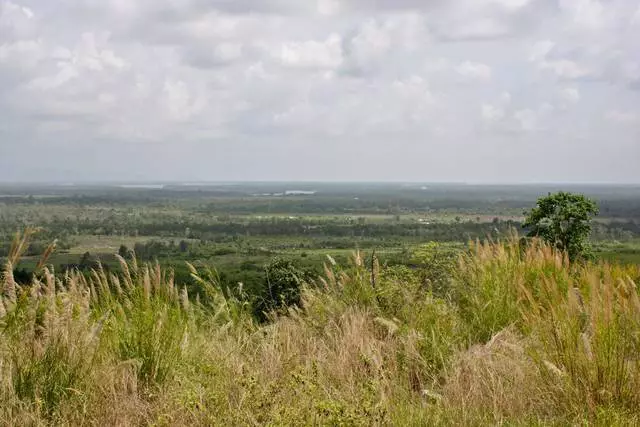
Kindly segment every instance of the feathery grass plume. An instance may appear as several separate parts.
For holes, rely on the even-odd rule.
[[[154,290],[157,291],[160,289],[160,285],[167,282],[163,279],[163,274],[162,272],[159,264],[157,260],[151,270],[152,279],[151,282],[155,288]]]
[[[240,325],[244,326],[253,324],[252,311],[252,307],[241,283],[235,289],[231,289],[221,286],[219,274],[216,270],[207,266],[203,266],[200,270],[190,263],[186,263],[192,278],[204,292],[206,300],[204,304],[197,304],[200,308],[204,307],[207,312],[213,312],[214,314],[209,320],[215,324],[227,324]]]
[[[118,295],[118,296],[122,296],[124,292],[120,283],[120,279],[115,274],[111,273],[109,276],[110,283],[112,284]]]
[[[43,269],[52,253],[54,252],[57,245],[57,240],[53,240],[55,241],[48,245],[44,252],[41,256],[39,261],[36,267],[35,271],[39,271]]]
[[[327,254],[326,257],[329,262],[332,266],[336,266],[337,264],[335,260],[331,255]]]
[[[252,321],[250,304],[240,289],[223,289],[214,268],[187,266],[204,302],[193,301],[169,270],[119,258],[120,272],[107,273],[98,266],[88,276],[71,270],[58,277],[47,265],[21,290],[0,319],[0,423],[19,425],[151,425],[574,425],[638,425],[640,421],[640,298],[635,280],[640,276],[638,268],[597,263],[569,264],[563,254],[535,240],[523,249],[515,237],[501,241],[472,243],[452,272],[450,297],[424,291],[418,272],[400,266],[371,266],[360,253],[344,266],[327,260],[321,286],[303,285],[304,310],[293,309],[263,325]],[[371,269],[375,269],[375,290],[371,285]]]
[[[4,295],[5,299],[5,304],[10,306],[16,303],[19,286],[16,282],[14,277],[13,270],[29,247],[29,243],[33,235],[34,235],[41,230],[38,228],[33,228],[29,227],[23,232],[16,232],[11,244],[2,276],[2,289],[0,289],[0,295]]]
[[[534,361],[526,353],[527,344],[512,327],[495,334],[486,344],[478,344],[465,351],[458,354],[446,376],[446,383],[443,390],[444,404],[450,406],[461,408],[464,412],[486,412],[492,419],[492,424],[499,424],[512,417],[526,417],[545,416],[552,407],[545,385]]]
[[[45,284],[34,277],[29,294],[25,294],[7,314],[1,323],[2,329],[3,348],[7,353],[0,351],[1,366],[8,362],[10,369],[5,374],[8,381],[1,385],[5,409],[15,411],[26,406],[33,408],[34,415],[50,421],[59,416],[63,402],[72,401],[81,406],[82,395],[76,392],[84,387],[93,367],[93,362],[96,352],[95,341],[89,337],[92,323],[89,307],[84,301],[88,294],[76,291],[71,292],[58,280],[48,268],[44,267]],[[7,400],[7,396],[14,398]]]
[[[143,276],[142,283],[143,295],[146,300],[149,300],[151,296],[152,289],[151,282],[151,278],[149,268],[149,266],[145,266],[143,269]]]
[[[8,261],[14,266],[18,263],[20,259],[28,249],[31,238],[41,230],[40,228],[29,227],[24,230],[24,232],[16,232],[9,251],[8,257]]]
[[[123,257],[117,254],[115,256],[119,263],[122,271],[123,276],[123,282],[128,291],[130,291],[133,285],[133,281],[130,269],[129,270],[129,265]]]
[[[637,288],[633,282],[630,292],[623,268],[606,264],[569,264],[566,254],[534,240],[526,249],[522,257],[517,257],[509,250],[505,251],[483,245],[478,246],[475,254],[462,260],[459,274],[465,287],[460,287],[458,300],[464,317],[471,328],[470,338],[482,342],[499,328],[514,325],[518,331],[531,337],[527,342],[527,351],[538,366],[538,371],[545,374],[540,377],[542,389],[553,394],[553,410],[595,415],[599,409],[610,404],[630,409],[639,403],[640,394],[631,389],[640,383],[640,363],[637,357],[640,342],[632,336],[640,332]]]
[[[186,287],[183,287],[181,292],[180,301],[184,310],[189,311],[190,307],[188,292]]]
[[[6,300],[5,304],[10,305],[15,304],[17,297],[17,290],[18,286],[15,280],[13,272],[13,264],[9,261],[7,261],[3,274],[3,283],[2,281],[3,288],[0,296],[4,296]]]

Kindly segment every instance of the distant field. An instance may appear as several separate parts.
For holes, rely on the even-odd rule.
[[[66,267],[99,260],[106,265],[116,265],[114,255],[122,245],[135,250],[140,260],[159,262],[175,269],[188,281],[185,261],[203,262],[216,267],[229,283],[240,282],[259,287],[263,280],[263,266],[276,256],[288,258],[320,271],[327,255],[346,260],[354,250],[361,249],[370,254],[375,250],[382,262],[406,263],[417,246],[433,241],[445,246],[462,247],[471,239],[505,239],[513,228],[519,230],[525,211],[535,205],[537,197],[559,189],[585,193],[598,201],[601,212],[593,235],[598,256],[613,262],[640,262],[640,186],[475,186],[456,184],[395,184],[249,183],[237,184],[180,185],[176,184],[89,186],[0,186],[0,236],[4,242],[0,249],[6,254],[12,234],[31,225],[42,228],[21,267],[32,268],[47,245],[55,239],[59,242],[58,251],[48,260],[59,271]]]
[[[68,252],[70,254],[80,255],[86,252],[101,254],[114,254],[118,252],[120,245],[125,245],[132,248],[137,243],[145,243],[153,240],[166,241],[165,239],[155,236],[143,236],[139,237],[123,236],[112,236],[90,235],[81,235],[79,236],[74,236],[73,240],[75,244]]]

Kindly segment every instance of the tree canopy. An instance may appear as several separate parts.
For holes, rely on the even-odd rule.
[[[574,194],[566,192],[558,192],[539,199],[536,206],[529,214],[522,226],[530,230],[528,236],[541,238],[559,249],[567,252],[571,260],[590,257],[591,253],[589,238],[591,231],[591,219],[598,214],[598,208],[595,202],[580,194]]]

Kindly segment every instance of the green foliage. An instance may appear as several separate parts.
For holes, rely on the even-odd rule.
[[[109,318],[107,325],[107,339],[111,340],[117,358],[124,362],[131,362],[135,365],[138,379],[145,385],[159,385],[171,378],[182,355],[182,345],[188,334],[192,322],[191,310],[186,291],[180,296],[171,277],[164,277],[160,272],[159,265],[154,271],[148,267],[138,269],[134,263],[125,267],[129,273],[123,279],[122,286],[119,280],[111,281],[101,272],[94,274],[100,286],[96,295],[96,309]]]
[[[301,306],[301,291],[302,285],[308,278],[306,273],[295,265],[292,261],[280,258],[275,258],[269,264],[265,266],[265,281],[262,294],[256,302],[256,313],[259,318],[272,311],[280,311],[285,310],[290,307]]]
[[[16,396],[20,399],[39,406],[45,416],[52,417],[58,409],[62,401],[72,396],[73,390],[79,386],[90,369],[91,356],[90,352],[73,353],[71,345],[58,337],[49,341],[37,354],[30,357],[20,354],[15,354],[12,360],[13,374],[13,386]]]
[[[439,295],[445,295],[449,288],[450,282],[457,258],[459,252],[450,247],[446,247],[442,244],[435,242],[430,243],[419,246],[414,250],[409,263],[418,267],[420,272],[420,278],[425,288]]]
[[[289,314],[262,324],[252,321],[250,311],[264,301],[252,301],[237,287],[222,281],[215,270],[187,265],[191,279],[202,293],[189,297],[172,273],[156,265],[138,265],[135,257],[108,272],[99,267],[88,274],[70,272],[58,279],[41,263],[28,286],[17,286],[13,272],[18,256],[10,256],[0,281],[0,423],[15,425],[544,425],[637,425],[640,420],[640,299],[637,283],[640,266],[599,263],[569,263],[564,253],[536,238],[523,248],[516,236],[505,242],[476,242],[458,257],[440,258],[448,248],[430,244],[418,249],[409,265],[381,265],[376,257],[356,250],[348,264],[327,256],[324,274],[313,284],[303,268],[286,259],[275,259],[264,268],[271,292],[265,309]],[[432,283],[443,283],[443,292],[435,292]],[[26,248],[25,240],[12,246]]]
[[[230,324],[239,325],[251,324],[253,320],[253,316],[250,298],[245,291],[242,283],[233,283],[231,286],[223,281],[215,268],[211,268],[207,266],[198,269],[191,264],[187,263],[188,268],[193,279],[198,287],[204,291],[202,301],[205,312],[213,315],[209,318],[209,322],[216,325],[226,325]]]
[[[326,267],[325,276],[321,281],[325,292],[329,292],[334,302],[326,304],[334,310],[337,301],[344,307],[356,307],[376,315],[374,322],[381,332],[395,337],[404,343],[395,356],[395,362],[415,389],[437,382],[445,369],[451,356],[459,347],[461,343],[462,324],[456,309],[450,305],[446,299],[436,296],[424,286],[424,274],[421,270],[404,266],[379,266],[375,257],[368,263],[362,253],[356,251],[351,260],[351,264],[345,268],[331,263]],[[305,306],[309,317],[313,317],[319,305],[315,304],[310,307]],[[426,245],[424,253],[431,253],[432,245]]]
[[[168,303],[157,297],[147,301],[135,298],[131,303],[116,309],[112,321],[109,326],[117,353],[118,358],[123,361],[133,361],[137,369],[138,378],[142,383],[150,385],[162,384],[172,375],[181,357],[182,351],[181,346],[186,335],[188,324],[186,317],[179,306]]]
[[[99,263],[98,259],[89,252],[85,252],[82,256],[79,262],[78,266],[80,270],[90,270],[98,267]]]
[[[34,278],[30,290],[21,292],[12,305],[0,300],[0,307],[5,314],[0,316],[0,395],[2,395],[2,383],[6,380],[10,380],[10,389],[18,401],[34,409],[37,414],[47,420],[53,420],[58,416],[63,403],[70,400],[79,405],[83,404],[83,396],[78,394],[77,390],[86,387],[93,363],[98,355],[100,323],[91,319],[88,302],[88,295],[57,294],[55,290],[56,285],[60,286],[62,282],[56,282],[51,272],[44,270],[47,283],[43,284]]]
[[[130,250],[126,245],[122,244],[121,244],[118,250],[118,255],[123,258],[128,258],[130,254]]]
[[[529,236],[540,237],[550,244],[567,253],[571,260],[591,257],[591,248],[588,240],[591,232],[591,218],[599,213],[596,203],[582,195],[563,192],[558,192],[539,199],[536,206],[529,214],[522,227],[529,228]]]

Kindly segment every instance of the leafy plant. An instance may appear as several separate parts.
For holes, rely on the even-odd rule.
[[[289,260],[278,258],[274,258],[265,268],[265,281],[262,294],[256,302],[256,310],[259,317],[263,317],[266,313],[276,310],[282,310],[291,307],[301,305],[301,292],[302,284],[308,279],[306,273]]]
[[[528,228],[530,237],[539,237],[559,249],[567,252],[570,259],[591,258],[591,247],[588,240],[591,232],[591,218],[598,214],[598,208],[595,202],[582,195],[563,192],[558,192],[539,199],[536,207],[529,213],[522,227]]]

